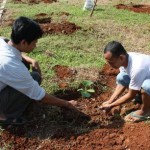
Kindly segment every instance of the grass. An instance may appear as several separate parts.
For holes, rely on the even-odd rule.
[[[149,21],[149,14],[140,14],[132,12],[125,10],[119,10],[112,6],[114,5],[97,5],[96,9],[94,12],[93,17],[89,17],[90,11],[83,11],[81,4],[82,3],[72,4],[67,1],[62,0],[58,3],[46,4],[42,3],[33,5],[23,4],[14,4],[11,0],[7,3],[6,7],[8,10],[7,15],[14,19],[20,16],[26,16],[34,19],[36,14],[41,13],[45,13],[49,14],[52,18],[53,22],[59,22],[64,19],[73,22],[77,25],[82,27],[81,30],[71,35],[47,35],[40,39],[37,48],[29,55],[36,59],[40,62],[43,73],[44,79],[43,85],[48,92],[52,92],[55,88],[56,91],[58,87],[56,83],[51,80],[56,75],[52,69],[52,67],[58,64],[76,68],[102,68],[105,62],[102,55],[102,51],[107,42],[113,40],[117,40],[123,42],[127,48],[131,48],[135,47],[132,43],[136,43],[137,47],[137,52],[142,47],[149,51],[149,47],[150,43],[148,39],[150,39],[147,30],[150,26]],[[1,27],[0,31],[0,35],[4,36],[9,37],[10,31],[10,27]],[[67,12],[70,14],[66,19],[59,15],[62,12]],[[145,42],[141,38],[139,41],[138,36],[147,39]],[[139,45],[133,40],[137,40],[140,42]],[[49,53],[53,55],[48,57],[47,53]],[[129,33],[125,33],[127,29]],[[70,85],[74,85],[71,82]],[[141,29],[141,25],[143,28]],[[74,82],[77,83],[77,81]]]

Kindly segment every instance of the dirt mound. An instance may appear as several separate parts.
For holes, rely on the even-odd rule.
[[[76,32],[76,31],[81,29],[81,27],[76,25],[74,24],[76,23],[72,23],[68,21],[63,21],[60,23],[51,22],[52,18],[50,17],[48,16],[50,15],[43,13],[39,13],[41,14],[36,14],[35,17],[34,21],[36,21],[41,27],[45,35],[46,34],[64,34],[68,35],[73,33]],[[14,21],[13,19],[7,19],[9,20],[4,20],[3,19],[2,24],[8,26],[12,26],[12,25]],[[70,14],[66,12],[62,12],[58,15],[64,16],[63,15],[67,16]]]
[[[69,78],[73,77],[73,74],[74,76],[76,72],[68,67],[66,66],[57,65],[53,67],[54,70],[56,74],[59,79]]]
[[[131,3],[130,5],[119,4],[115,6],[117,9],[125,9],[139,13],[146,13],[150,14],[150,5],[135,5]]]
[[[60,23],[50,23],[40,24],[40,25],[43,30],[45,34],[60,34],[58,33],[67,34],[71,34],[80,29],[82,28],[80,27],[75,25],[75,23],[73,23],[66,21],[64,21]]]
[[[80,29],[82,28],[78,26],[77,26],[73,23],[67,21],[63,21],[60,23],[54,23],[50,21],[53,19],[50,19],[52,18],[47,15],[49,14],[42,13],[35,15],[35,17],[34,21],[35,21],[40,24],[41,27],[45,34],[57,34],[61,33],[66,34],[71,34]],[[60,12],[59,15],[62,16],[69,16],[70,14],[66,12]]]

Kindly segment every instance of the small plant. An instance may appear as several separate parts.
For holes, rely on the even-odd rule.
[[[96,91],[91,87],[94,83],[93,82],[88,80],[86,80],[82,81],[81,85],[82,83],[82,88],[81,88],[76,91],[79,91],[81,93],[82,97],[88,97],[86,98],[91,97],[91,93],[94,93]]]

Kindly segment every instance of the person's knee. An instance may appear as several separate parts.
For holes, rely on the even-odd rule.
[[[150,79],[148,79],[144,81],[142,85],[142,89],[149,95],[150,95]]]
[[[42,79],[39,73],[35,71],[34,71],[30,73],[32,74],[31,75],[33,79],[39,83],[40,86]]]
[[[129,76],[125,73],[123,72],[122,72],[118,74],[116,78],[117,85],[118,84],[128,87],[126,86],[129,86],[130,80]]]

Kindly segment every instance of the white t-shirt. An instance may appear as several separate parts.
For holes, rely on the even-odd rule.
[[[37,100],[41,100],[45,95],[45,90],[41,87],[39,85],[32,77],[30,74],[30,73],[23,63],[22,64],[22,59],[21,52],[15,48],[9,45],[1,38],[0,39],[0,91],[6,87],[7,86],[9,86],[19,91],[32,99]]]
[[[144,80],[149,79],[150,79],[150,56],[148,55],[142,54],[140,53],[130,52],[128,53],[129,55],[128,64],[127,68],[121,67],[120,66],[120,71],[121,71],[125,70],[126,72],[129,76],[131,80],[129,86],[130,89],[136,90],[140,90],[142,85],[144,81]]]

